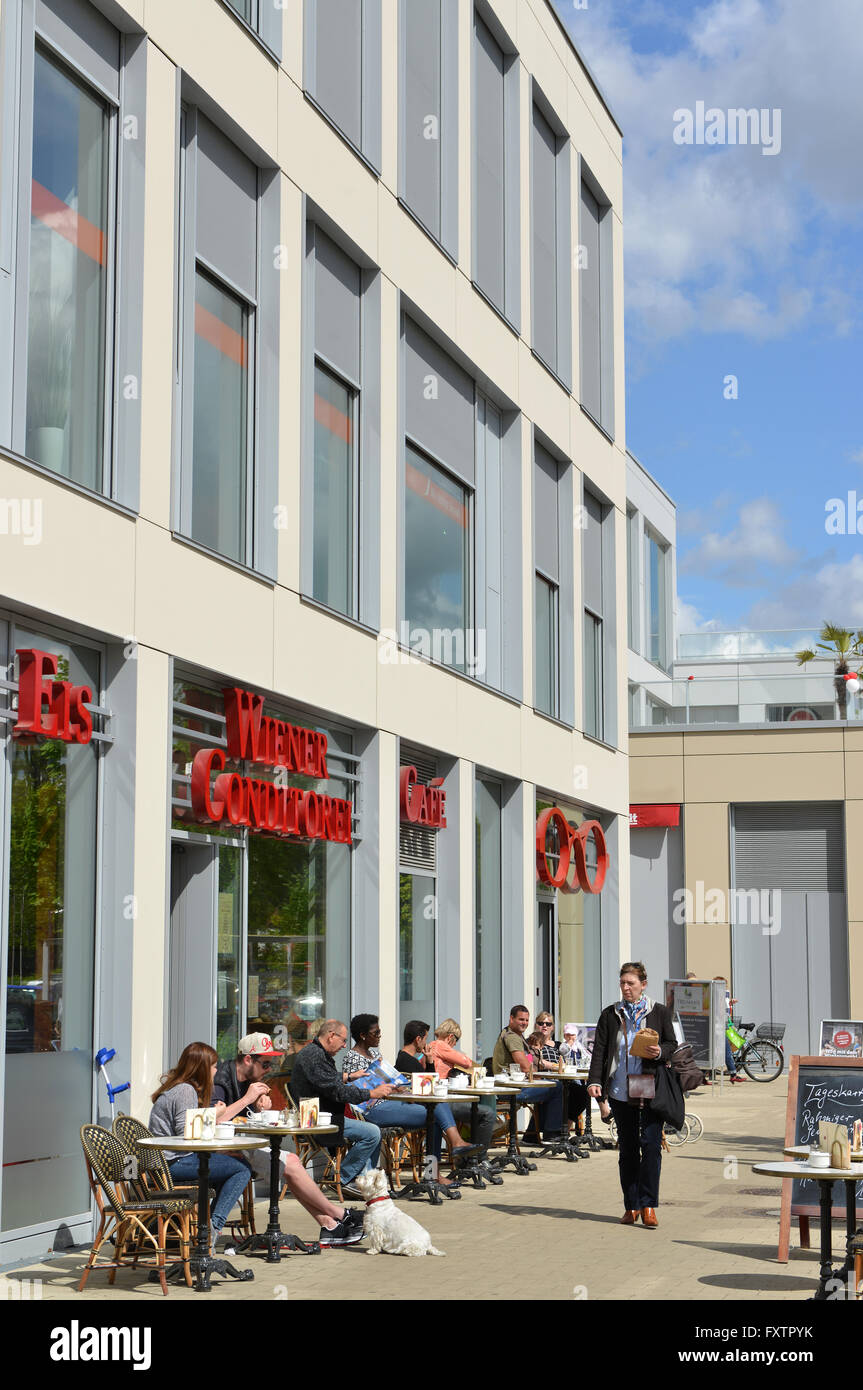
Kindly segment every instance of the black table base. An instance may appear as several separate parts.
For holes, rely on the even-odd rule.
[[[443,1205],[443,1199],[458,1200],[461,1196],[457,1180],[444,1185],[433,1175],[432,1160],[434,1141],[434,1104],[426,1104],[425,1166],[422,1178],[418,1181],[411,1181],[402,1188],[391,1193],[392,1198],[399,1200],[406,1197],[412,1201],[427,1194],[432,1205]]]
[[[519,1175],[525,1176],[536,1169],[536,1164],[530,1162],[519,1153],[517,1138],[517,1114],[519,1106],[514,1093],[509,1099],[509,1119],[507,1148],[504,1156],[493,1159],[492,1164],[495,1173],[499,1175],[503,1171],[510,1167]]]
[[[241,1283],[254,1280],[254,1272],[250,1269],[237,1270],[228,1260],[211,1255],[210,1250],[209,1191],[209,1152],[200,1151],[198,1187],[198,1225],[197,1240],[190,1255],[190,1269],[194,1279],[194,1289],[198,1292],[209,1292],[211,1288],[211,1275],[230,1276]]]
[[[306,1242],[297,1236],[285,1233],[281,1230],[279,1221],[280,1161],[282,1134],[267,1135],[270,1146],[270,1167],[268,1224],[265,1232],[244,1237],[236,1246],[237,1253],[251,1254],[266,1251],[265,1263],[279,1263],[282,1250],[309,1255],[319,1254],[321,1250],[319,1242]]]
[[[590,1149],[578,1146],[578,1142],[561,1135],[560,1137],[542,1143],[539,1150],[530,1154],[531,1158],[563,1156],[570,1162],[576,1162],[581,1158],[590,1158]]]
[[[834,1301],[842,1299],[856,1300],[853,1275],[856,1254],[863,1248],[863,1227],[859,1232],[856,1227],[856,1180],[844,1182],[846,1194],[846,1258],[842,1265],[834,1268],[832,1262],[832,1223],[833,1189],[831,1182],[819,1182],[820,1220],[820,1266],[818,1286],[812,1301]]]

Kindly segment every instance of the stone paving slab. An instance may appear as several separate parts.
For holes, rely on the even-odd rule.
[[[220,1282],[209,1296],[211,1301],[414,1299],[509,1299],[518,1291],[541,1291],[545,1299],[621,1300],[640,1297],[703,1300],[808,1299],[818,1278],[817,1223],[813,1223],[814,1250],[802,1251],[794,1222],[790,1263],[776,1262],[781,1182],[771,1186],[752,1172],[752,1163],[781,1157],[787,1087],[785,1077],[768,1085],[754,1083],[690,1096],[688,1106],[704,1120],[704,1137],[664,1155],[658,1230],[622,1227],[616,1152],[606,1150],[576,1164],[538,1158],[536,1172],[524,1178],[508,1172],[503,1186],[464,1190],[461,1200],[434,1207],[424,1200],[403,1205],[424,1225],[447,1258],[407,1263],[403,1258],[382,1256],[369,1267],[363,1246],[322,1252],[318,1257],[286,1256],[278,1266],[266,1265],[261,1257],[238,1258],[255,1269],[254,1283]],[[183,1287],[173,1287],[166,1301],[157,1287],[130,1270],[119,1271],[112,1290],[105,1274],[93,1273],[83,1294],[75,1290],[87,1253],[78,1249],[56,1260],[10,1273],[8,1279],[40,1279],[42,1299],[71,1299],[76,1302],[140,1300],[159,1305],[203,1297]],[[312,1219],[292,1200],[282,1204],[282,1227],[310,1240],[318,1234]],[[266,1202],[256,1204],[258,1230],[266,1227]],[[834,1251],[839,1252],[843,1232],[835,1230]]]

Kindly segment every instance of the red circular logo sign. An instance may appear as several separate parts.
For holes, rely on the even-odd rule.
[[[850,1047],[853,1041],[852,1036],[847,1030],[841,1030],[834,1033],[833,1038],[833,1045],[838,1048],[843,1049]]]
[[[538,879],[547,885],[567,893],[574,893],[580,888],[587,893],[598,894],[602,889],[608,868],[609,858],[605,837],[600,824],[594,820],[584,822],[580,827],[571,827],[560,808],[551,807],[541,813],[536,822],[536,862]],[[552,824],[556,827],[559,846],[559,859],[555,870],[549,863],[546,842],[548,829]],[[594,878],[590,879],[586,858],[586,844],[591,833],[594,838],[597,862]],[[572,861],[575,866],[575,877],[571,883],[567,881]]]

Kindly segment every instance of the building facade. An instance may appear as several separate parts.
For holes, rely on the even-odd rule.
[[[86,1236],[91,1215],[77,1128],[107,1110],[93,1055],[112,1047],[111,1080],[132,1082],[119,1103],[145,1119],[158,1076],[191,1039],[210,1039],[226,1057],[247,1028],[279,1030],[292,1051],[325,1015],[377,1010],[392,1054],[405,1018],[459,1018],[468,1048],[486,1056],[513,1001],[593,1021],[630,946],[626,685],[626,461],[624,427],[620,130],[548,0],[400,0],[153,4],[151,0],[0,0],[0,322],[0,499],[0,660],[6,676],[0,804],[4,991],[2,1262],[24,1259]],[[582,875],[595,892],[556,890],[566,838],[590,820]]]

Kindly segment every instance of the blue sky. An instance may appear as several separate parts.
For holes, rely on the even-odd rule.
[[[863,503],[863,13],[853,0],[587,0],[586,9],[558,0],[558,8],[624,130],[624,227],[627,354],[627,444],[678,504],[680,629],[806,626],[824,620],[863,626],[863,536],[827,534],[825,503],[854,489]],[[674,114],[701,101],[707,109],[756,108],[770,113],[764,137],[778,152],[764,155],[762,145],[677,144]],[[725,379],[736,376],[738,399],[725,399]]]

